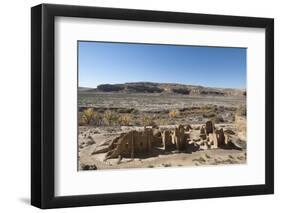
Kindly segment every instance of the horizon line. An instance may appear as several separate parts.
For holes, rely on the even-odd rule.
[[[95,86],[84,86],[79,84],[79,81],[78,83],[78,87],[82,87],[86,88],[97,89],[97,86],[107,84],[113,85],[120,84],[138,83],[146,83],[163,84],[175,84],[189,86],[206,87],[220,89],[233,89],[246,90],[246,86],[244,87],[230,87],[216,86],[212,86],[200,84],[193,84],[179,83],[173,82],[175,83],[169,82],[161,82],[145,81],[129,81],[131,82],[115,83],[104,83],[98,84]]]

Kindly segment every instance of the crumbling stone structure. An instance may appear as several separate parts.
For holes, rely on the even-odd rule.
[[[207,140],[211,143],[209,143],[211,147],[212,148],[216,149],[219,148],[218,144],[217,135],[214,133],[209,133],[208,138],[207,136]]]
[[[162,134],[163,132],[158,129],[160,128],[152,128],[153,134],[153,146],[158,147],[162,147],[162,143],[163,139],[162,136],[163,138]]]
[[[157,127],[147,128],[145,127],[143,131],[138,131],[134,130],[124,133],[122,133],[112,141],[110,143],[108,146],[104,146],[104,144],[91,154],[106,153],[105,160],[113,158],[118,158],[119,164],[123,156],[124,157],[133,158],[137,155],[143,155],[150,154],[153,148],[159,148],[166,151],[169,150],[188,151],[192,151],[200,149],[205,149],[230,148],[241,149],[237,143],[234,139],[233,140],[234,136],[224,132],[223,127],[217,131],[212,121],[207,121],[206,124],[201,126],[199,130],[199,137],[195,137],[191,138],[190,135],[192,131],[192,127],[189,125],[185,126],[181,125],[178,126],[173,129],[167,129],[161,130]]]
[[[172,134],[172,143],[176,145],[176,149],[179,150],[185,150],[187,143],[186,144],[187,138],[187,134],[185,134],[185,130],[183,125],[179,125],[179,126],[175,128]]]
[[[143,132],[139,132],[134,130],[127,133],[123,133],[113,142],[109,148],[109,150],[106,155],[105,159],[116,158],[120,156],[125,157],[129,157],[134,158],[135,154],[142,153],[150,153],[151,151],[151,146],[153,138],[152,131],[153,130],[149,129],[145,128]]]
[[[224,132],[222,128],[220,130],[216,131],[216,135],[217,139],[218,148],[222,148],[227,144],[225,134],[224,136]]]
[[[206,124],[201,126],[200,131],[200,137],[203,141],[200,143],[200,147],[203,149],[214,148],[224,148],[224,147],[227,143],[228,137],[226,137],[222,128],[219,130],[215,130],[215,127],[212,121],[207,121]]]
[[[205,127],[203,124],[200,129],[200,138],[203,138],[201,139],[206,140],[207,136]]]
[[[185,131],[189,131],[193,129],[191,126],[192,125],[186,124],[188,125],[184,126]]]
[[[206,124],[206,133],[207,135],[214,132],[214,125],[212,121],[207,121]]]
[[[164,150],[167,151],[168,149],[173,147],[171,132],[168,130],[164,130],[161,135],[162,137],[162,142]]]

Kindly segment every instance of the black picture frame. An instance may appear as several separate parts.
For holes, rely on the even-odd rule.
[[[96,7],[74,6],[46,4],[42,4],[31,8],[31,124],[31,204],[37,207],[45,209],[52,208],[114,204],[148,202],[176,200],[206,198],[216,198],[220,197],[270,194],[274,193],[274,20],[270,18],[264,18],[233,16],[201,14],[172,12],[108,8]],[[258,28],[264,28],[266,33],[265,64],[266,105],[265,154],[265,184],[259,185],[231,186],[208,188],[170,190],[104,194],[63,196],[57,197],[54,194],[55,184],[54,157],[55,108],[54,61],[55,57],[54,52],[55,48],[54,39],[54,21],[57,16],[109,19],[153,22],[230,26]]]

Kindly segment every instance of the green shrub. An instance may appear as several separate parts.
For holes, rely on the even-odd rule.
[[[121,125],[126,126],[130,125],[131,121],[131,116],[128,114],[124,115],[123,115],[118,118],[118,123]]]
[[[180,113],[179,110],[173,110],[169,112],[169,116],[170,118],[174,118],[178,117]]]
[[[162,126],[170,124],[169,123],[167,119],[159,119],[156,121],[157,125]]]
[[[105,111],[104,115],[103,115],[105,123],[110,126],[112,125],[116,125],[118,121],[119,117],[116,113],[109,110]]]
[[[91,122],[93,118],[95,113],[93,109],[94,108],[87,108],[86,110],[85,108],[81,114],[81,122],[83,122],[87,125],[89,125]]]
[[[154,126],[155,124],[155,123],[152,117],[150,116],[146,116],[145,114],[142,118],[142,125],[145,126]]]

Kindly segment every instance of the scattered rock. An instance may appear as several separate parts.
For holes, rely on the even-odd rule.
[[[97,170],[97,166],[95,165],[93,165],[81,164],[81,169],[84,170]]]

